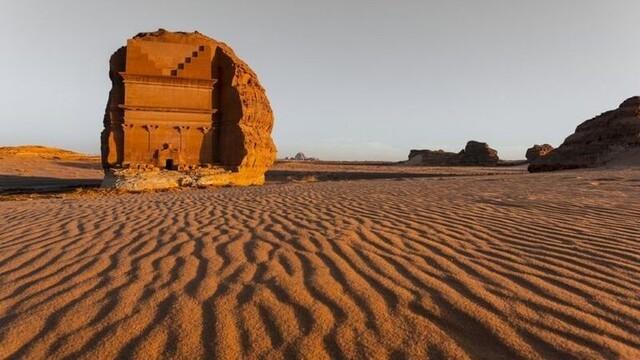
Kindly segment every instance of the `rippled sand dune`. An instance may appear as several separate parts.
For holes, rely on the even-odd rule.
[[[363,358],[503,359],[640,358],[640,171],[605,170],[533,175],[504,175],[439,179],[373,180],[280,184],[257,187],[0,202],[0,358],[70,359],[135,358]]]

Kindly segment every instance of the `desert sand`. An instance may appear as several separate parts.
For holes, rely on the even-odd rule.
[[[232,358],[503,359],[640,358],[640,169],[600,169],[524,175],[521,170],[496,170],[480,175],[468,169],[421,169],[431,177],[329,181],[317,175],[339,172],[341,165],[327,165],[315,170],[312,164],[280,164],[279,180],[261,187],[207,189],[134,194],[105,194],[0,201],[0,358],[83,359],[114,358]],[[291,168],[307,167],[308,176],[290,177]],[[468,172],[465,176],[445,176],[457,171]]]
[[[0,195],[6,192],[21,191],[46,191],[92,185],[98,186],[104,174],[98,156],[92,156],[62,149],[32,145],[13,147],[0,147]]]

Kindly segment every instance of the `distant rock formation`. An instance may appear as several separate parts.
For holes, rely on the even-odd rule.
[[[458,153],[451,152],[447,152],[443,150],[419,150],[411,149],[407,162],[404,163],[407,165],[416,165],[439,166],[451,166],[460,165],[459,157]]]
[[[291,157],[286,157],[285,160],[302,161],[317,161],[318,159],[314,157],[308,157],[302,152],[298,152],[295,156]]]
[[[537,144],[532,147],[528,149],[527,148],[526,157],[527,161],[532,162],[537,160],[540,158],[547,156],[550,152],[554,150],[554,147],[548,144],[539,145]]]
[[[614,161],[618,158],[627,156],[627,154],[635,154],[640,146],[640,97],[635,96],[626,100],[616,109],[606,112],[579,125],[576,129],[575,133],[566,138],[562,145],[545,156],[534,160],[529,166],[529,171],[534,172],[591,167],[599,166]]]
[[[448,152],[441,150],[411,150],[406,165],[444,166],[497,166],[499,159],[497,151],[491,148],[485,143],[474,141],[469,141],[463,150],[458,153]]]
[[[240,185],[263,184],[265,171],[274,163],[276,151],[271,135],[273,124],[273,114],[264,89],[259,83],[257,75],[225,44],[197,32],[172,32],[161,29],[154,32],[137,34],[111,56],[109,74],[112,84],[103,121],[104,125],[101,138],[102,162],[108,176],[130,176],[137,180],[134,169],[153,167],[170,171],[200,168],[217,168],[225,184]],[[107,181],[113,184],[126,183],[126,181]],[[144,174],[152,177],[154,172]]]
[[[486,143],[474,141],[469,141],[466,145],[465,149],[460,152],[461,163],[464,165],[470,165],[493,166],[498,165],[499,159],[497,151],[489,147],[490,146]]]

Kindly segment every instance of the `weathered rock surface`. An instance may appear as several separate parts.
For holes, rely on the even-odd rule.
[[[232,175],[224,175],[221,183],[237,185],[251,185],[264,183],[264,173],[275,161],[276,149],[271,137],[273,114],[264,89],[261,85],[256,74],[225,44],[197,32],[172,32],[161,29],[155,32],[137,34],[127,43],[136,45],[136,56],[130,58],[135,60],[141,74],[127,67],[127,46],[121,47],[111,56],[109,73],[112,83],[104,118],[104,129],[101,136],[102,162],[108,177],[120,177],[120,181],[104,181],[111,184],[129,183],[137,179],[153,177],[152,172],[140,177],[123,172],[128,165],[149,164],[162,168],[166,158],[176,165],[182,163],[186,166],[203,165],[220,167]],[[188,89],[205,86],[207,81],[214,84],[209,105],[198,98],[204,109],[189,110],[189,96],[180,97],[180,106],[177,110],[171,98],[162,103],[153,98],[153,107],[129,106],[125,100],[125,82],[122,75],[127,73],[137,77],[131,83],[141,83],[145,86],[170,86]],[[160,132],[156,123],[145,124],[137,117],[136,122],[127,124],[124,111],[169,114],[155,117],[161,119],[173,116],[180,123],[160,124]],[[145,141],[144,131],[148,131],[149,147],[154,154],[139,154],[145,146],[136,146],[134,150],[127,149],[124,128],[140,127],[133,136]],[[211,125],[189,126],[189,122],[180,119],[206,113],[207,109],[215,113],[211,117]],[[193,55],[172,54],[173,49],[194,47]],[[191,139],[197,139],[202,143],[201,147],[184,150],[185,138],[188,146]],[[176,134],[171,135],[170,141],[152,139],[160,134],[168,134],[175,129]],[[164,62],[175,62],[179,62],[172,71]],[[162,144],[166,149],[167,154],[157,154],[163,151]],[[125,158],[130,155],[135,160],[129,161]],[[157,91],[148,93],[156,97]],[[145,53],[141,48],[152,49]],[[202,66],[201,61],[206,61],[208,65]],[[162,44],[151,46],[149,42]],[[151,179],[142,182],[152,184]]]
[[[419,150],[411,149],[408,160],[405,164],[410,165],[444,166],[449,166],[460,165],[459,153],[447,152],[443,150]]]
[[[563,144],[546,156],[533,161],[528,168],[530,172],[535,172],[594,167],[617,161],[616,159],[629,156],[633,157],[640,145],[640,97],[635,96],[626,100],[616,109],[609,111],[584,122],[577,127],[575,133],[566,138]]]
[[[198,168],[186,171],[164,170],[155,167],[146,169],[109,169],[106,174],[102,184],[103,187],[115,188],[121,190],[135,192],[166,189],[192,187],[199,187],[237,185],[249,185],[244,183],[243,174],[239,172],[228,171],[222,168]]]
[[[552,151],[554,150],[553,146],[552,146],[548,144],[539,145],[537,144],[531,147],[532,148],[527,149],[526,156],[527,161],[532,162],[546,156]]]
[[[291,157],[286,157],[285,160],[302,161],[318,161],[319,159],[314,157],[310,157],[306,156],[303,152],[297,152],[295,156]]]
[[[498,164],[499,160],[497,151],[489,147],[490,146],[486,143],[474,141],[469,141],[466,145],[465,149],[460,152],[461,164],[466,165],[494,166]]]
[[[485,143],[474,141],[469,141],[466,145],[464,149],[457,153],[440,150],[410,150],[409,159],[405,164],[410,165],[441,166],[494,166],[498,164],[499,158],[496,150],[492,149]]]

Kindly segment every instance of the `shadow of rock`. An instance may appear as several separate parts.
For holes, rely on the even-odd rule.
[[[23,193],[60,192],[78,188],[84,188],[99,187],[101,184],[101,179],[67,179],[47,177],[24,176],[12,175],[0,175],[0,195],[7,195]]]

